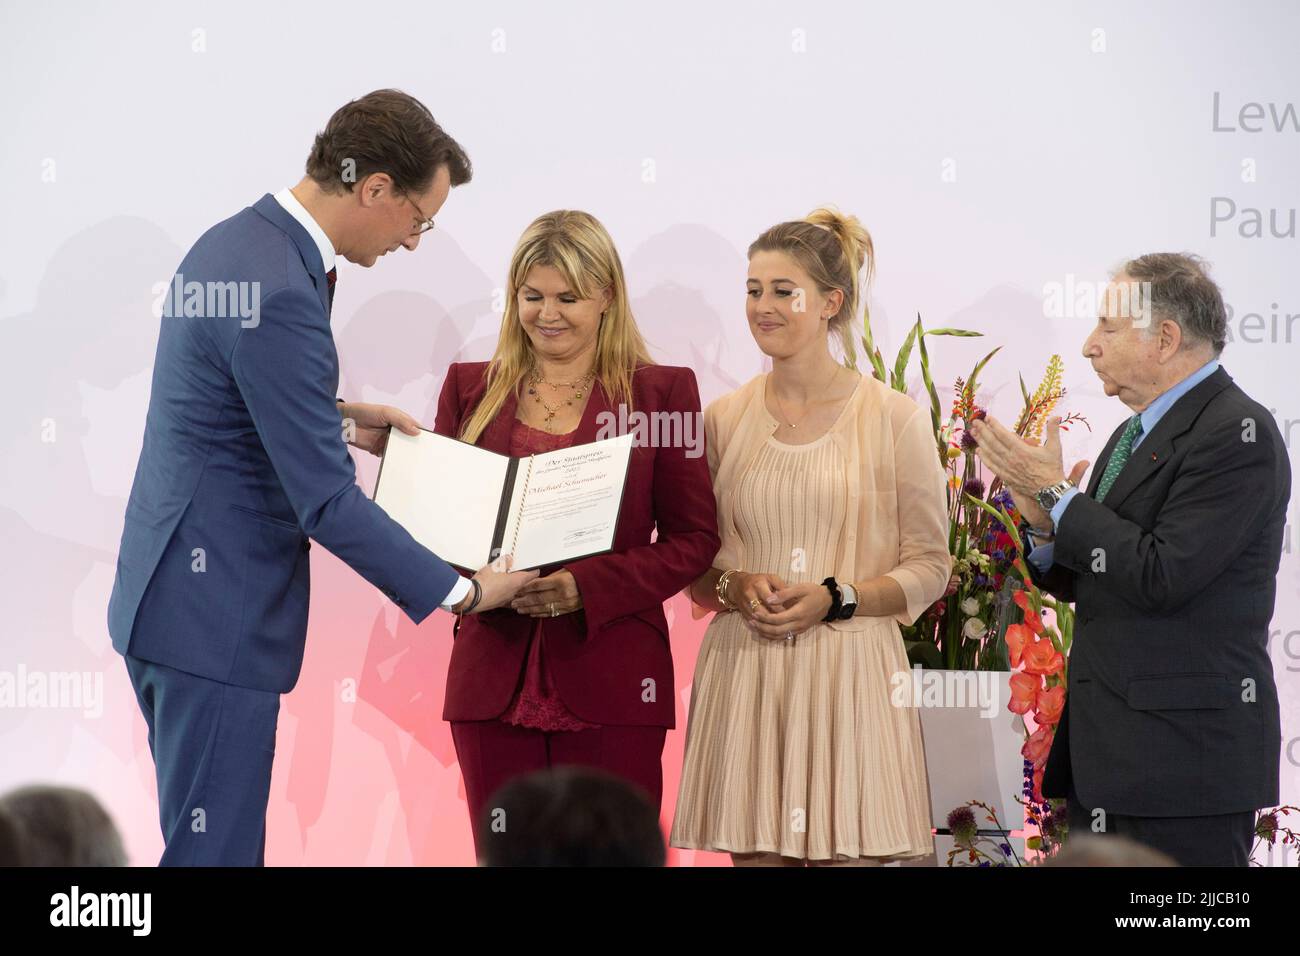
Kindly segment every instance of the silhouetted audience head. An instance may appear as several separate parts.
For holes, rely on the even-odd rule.
[[[0,867],[15,867],[25,865],[25,855],[22,842],[22,833],[17,820],[8,810],[0,805]]]
[[[517,777],[499,789],[486,806],[481,821],[480,865],[488,866],[664,866],[666,851],[657,813],[643,791],[619,777],[594,769],[565,766]]]
[[[38,785],[19,788],[0,797],[0,852],[4,852],[4,818],[12,825],[15,835],[16,856],[21,860],[16,865],[62,867],[101,866],[125,866],[127,861],[121,838],[110,817],[95,797],[83,790],[67,787]]]
[[[1179,865],[1174,859],[1160,851],[1119,835],[1085,834],[1069,837],[1060,851],[1042,865],[1054,867],[1174,867]]]

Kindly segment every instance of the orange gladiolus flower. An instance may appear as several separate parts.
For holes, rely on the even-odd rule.
[[[1012,668],[1020,667],[1024,649],[1034,638],[1030,629],[1025,624],[1013,624],[1008,627],[1005,637],[1005,641],[1008,647],[1010,664]]]
[[[1058,685],[1047,689],[1040,689],[1036,696],[1035,717],[1039,724],[1058,724],[1062,712],[1065,699],[1065,685]]]
[[[1050,725],[1042,725],[1026,741],[1021,751],[1024,758],[1031,761],[1035,769],[1043,767],[1049,754],[1054,734],[1054,728]]]
[[[1029,673],[1044,676],[1060,673],[1063,669],[1064,661],[1062,656],[1055,648],[1050,640],[1043,639],[1036,641],[1024,649],[1023,654],[1025,671]]]
[[[1042,636],[1045,631],[1040,615],[1033,608],[1026,591],[1020,590],[1013,593],[1013,600],[1023,610],[1024,622],[1034,634]]]
[[[1008,707],[1011,712],[1024,715],[1033,707],[1042,684],[1041,677],[1021,671],[1012,674],[1009,681],[1011,696]]]

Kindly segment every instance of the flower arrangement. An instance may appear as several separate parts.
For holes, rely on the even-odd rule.
[[[1052,854],[1061,841],[1043,834],[1043,824],[1051,818],[1063,823],[1063,800],[1046,801],[1041,794],[1042,774],[1065,699],[1068,659],[1074,620],[1072,607],[1041,591],[1032,581],[1017,526],[1021,519],[1010,494],[996,477],[987,482],[968,425],[987,414],[977,401],[979,376],[1001,348],[994,348],[954,384],[954,398],[946,418],[930,370],[926,336],[979,337],[981,333],[953,328],[925,329],[919,315],[889,370],[873,340],[867,318],[863,343],[877,379],[905,393],[906,371],[914,349],[918,354],[923,386],[928,396],[938,458],[948,477],[949,549],[954,565],[947,592],[904,632],[910,662],[933,668],[979,670],[1017,670],[1011,677],[1011,712],[1032,717],[1035,730],[1026,727],[1022,753],[1027,762],[1026,804],[1038,833],[1029,848]],[[1041,441],[1046,422],[1065,395],[1062,358],[1052,355],[1038,387],[1031,393],[1020,375],[1023,405],[1013,430],[1028,441]],[[1088,422],[1081,415],[1064,415],[1061,427]]]

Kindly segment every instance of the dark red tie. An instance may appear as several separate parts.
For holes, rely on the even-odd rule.
[[[337,278],[337,273],[336,268],[331,268],[326,274],[327,280],[329,305],[331,312]]]

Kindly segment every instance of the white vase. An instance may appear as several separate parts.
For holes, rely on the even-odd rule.
[[[1021,831],[1024,827],[1023,791],[1024,785],[1024,759],[1021,753],[1025,738],[1023,718],[1009,711],[1011,672],[921,670],[918,703],[929,783],[931,820],[936,830],[946,830],[949,812],[974,799],[992,806],[1006,831]],[[943,849],[933,859],[934,865],[946,865],[946,852],[953,842],[941,833],[936,836],[936,847]],[[994,829],[983,809],[973,808],[979,829]],[[1013,843],[1023,860],[1023,838]]]

